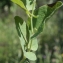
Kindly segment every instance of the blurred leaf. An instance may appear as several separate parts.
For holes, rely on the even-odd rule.
[[[30,60],[36,60],[37,59],[35,53],[31,52],[25,52],[24,56]]]
[[[26,7],[26,0],[21,0],[24,4]]]
[[[17,16],[15,16],[15,21],[17,21],[17,23],[16,24],[20,22],[21,26],[23,23],[23,19],[21,17]]]
[[[26,10],[26,8],[24,4],[21,0],[10,0],[14,3],[15,3],[25,10]]]
[[[38,16],[35,26],[35,28],[34,28],[36,32],[35,33],[31,38],[35,37],[43,31],[43,25],[45,21],[46,20],[50,18],[52,14],[53,15],[54,14],[56,10],[60,8],[63,4],[61,1],[59,1],[57,2],[52,4],[46,5],[42,5],[44,6],[39,7],[38,12],[37,12],[39,16]]]

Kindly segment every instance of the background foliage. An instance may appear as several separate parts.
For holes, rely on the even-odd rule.
[[[7,0],[1,0],[0,3],[3,3],[1,4],[3,5],[0,4],[0,63],[19,63],[19,62],[21,59],[21,49],[18,37],[15,26],[14,17],[15,15],[19,15],[20,16],[26,20],[27,18],[25,12],[16,5],[11,3],[10,0],[9,1]],[[44,31],[38,36],[39,46],[38,50],[36,52],[38,58],[37,61],[33,62],[36,63],[43,63],[41,62],[46,63],[63,63],[63,28],[62,30],[63,26],[63,7],[62,7],[50,18],[51,19],[47,21],[44,28]],[[56,0],[37,0],[37,8],[42,5],[45,4],[51,3],[55,1]],[[10,5],[7,4],[10,3]],[[31,63],[33,63],[32,61]],[[6,2],[7,1],[9,2]]]

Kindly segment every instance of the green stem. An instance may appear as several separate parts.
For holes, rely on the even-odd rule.
[[[33,17],[32,15],[31,17],[31,29],[32,35],[34,33],[33,28]],[[36,0],[33,1],[32,13],[33,16],[34,11],[34,7],[36,2]],[[32,44],[32,40],[31,38],[30,49],[31,49]]]
[[[31,31],[33,34],[33,27],[32,16],[31,19]]]
[[[35,18],[39,17],[38,16],[37,14],[37,16],[33,14],[31,14],[27,9],[26,12],[29,17],[32,16]]]
[[[33,34],[33,17],[32,15],[31,17],[31,30]],[[34,11],[34,7],[36,2],[35,0],[33,2],[32,10],[32,14],[33,16]]]

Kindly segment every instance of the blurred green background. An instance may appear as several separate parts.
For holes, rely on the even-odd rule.
[[[14,20],[14,16],[18,15],[21,16],[25,21],[27,18],[27,17],[24,11],[21,9],[16,5],[10,2],[12,1],[9,0],[0,0],[0,63],[19,63],[19,62],[21,59],[21,48],[17,32],[15,26]],[[38,41],[39,47],[37,51],[36,50],[37,60],[33,62],[31,61],[29,62],[34,63],[63,63],[63,7],[61,7],[48,21],[47,20],[44,28],[44,30],[38,37],[38,39],[39,43]],[[37,7],[38,7],[44,4],[49,4],[54,2],[57,0],[37,0]]]

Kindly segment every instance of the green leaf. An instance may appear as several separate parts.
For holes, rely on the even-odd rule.
[[[21,0],[24,4],[26,7],[26,0]]]
[[[32,7],[34,11],[35,8],[35,4],[34,2],[33,4],[34,0],[26,0],[26,7],[29,11],[32,10]]]
[[[24,4],[21,0],[10,0],[14,3],[15,3],[25,10],[26,10],[26,8]]]
[[[50,18],[52,14],[53,15],[55,13],[56,10],[62,6],[63,3],[59,1],[55,3],[52,4],[49,4],[49,5],[43,5],[43,6],[39,7],[38,15],[40,16],[37,18],[37,22],[36,22],[36,28],[39,28],[41,23],[42,24],[42,22],[44,22],[47,18]],[[51,7],[50,5],[52,5]],[[54,5],[53,4],[54,4]]]
[[[59,1],[57,2],[52,4],[46,5],[42,5],[44,6],[39,7],[38,11],[35,13],[38,13],[37,16],[38,14],[38,18],[36,20],[36,24],[34,26],[34,30],[36,31],[35,34],[30,38],[33,38],[40,34],[43,30],[43,28],[45,21],[51,17],[51,15],[53,15],[56,11],[56,10],[60,8],[63,4],[61,1]]]
[[[21,35],[23,36],[19,37],[21,42],[21,45],[24,53],[26,50],[25,51],[25,46],[27,42],[26,33],[26,25],[25,20],[22,25],[19,24],[21,31]]]
[[[36,51],[38,49],[38,45],[37,38],[33,38],[35,39],[32,39],[32,44],[31,41],[29,42],[28,47],[29,49],[31,44],[31,49],[29,50]]]
[[[22,25],[20,25],[21,32],[23,33],[25,39],[26,37],[26,25],[25,20]]]
[[[24,21],[23,20],[21,17],[17,16],[15,16],[14,19],[15,19],[15,23],[16,27],[19,37],[21,37],[21,30],[19,24],[20,23],[22,25]]]
[[[25,52],[24,56],[30,60],[34,60],[33,61],[37,59],[35,53],[31,52]]]
[[[25,52],[24,47],[26,40],[26,24],[24,20],[23,22],[23,19],[21,17],[17,16],[15,16],[15,23],[16,27],[19,37],[21,46],[23,50],[23,52]]]
[[[24,55],[25,50],[24,46],[25,44],[25,40],[23,39],[23,35],[22,37],[19,37],[20,41],[20,44]]]

